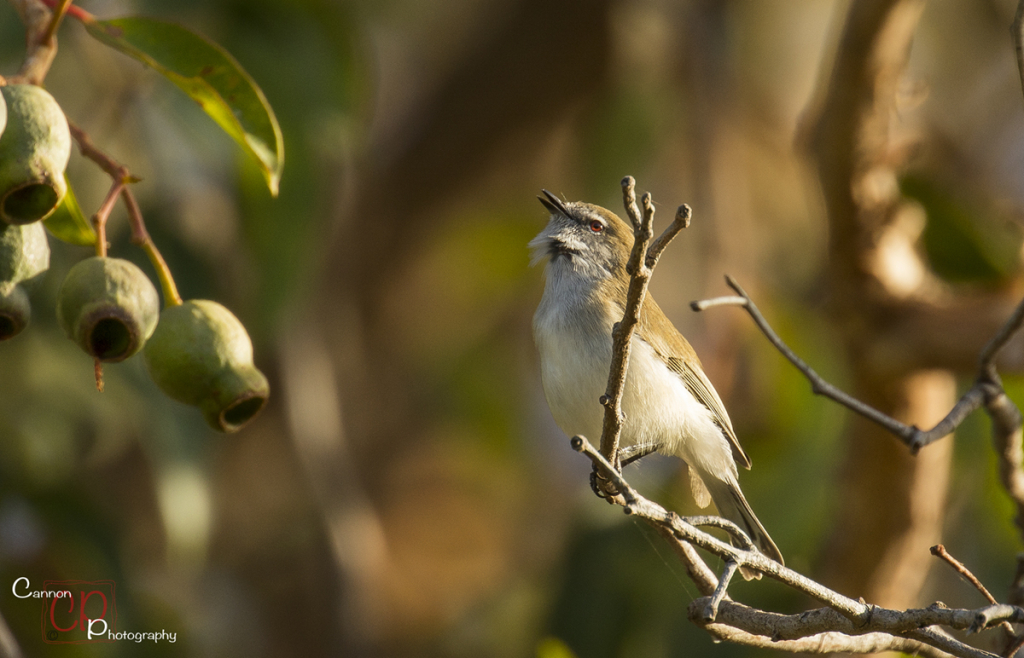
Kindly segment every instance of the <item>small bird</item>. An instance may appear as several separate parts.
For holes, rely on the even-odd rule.
[[[583,202],[565,202],[546,190],[540,200],[551,214],[547,227],[529,243],[533,265],[547,258],[545,291],[534,317],[534,337],[539,352],[545,396],[557,424],[568,436],[582,435],[596,441],[602,434],[603,408],[598,401],[606,389],[612,354],[612,326],[623,318],[629,282],[626,266],[634,240],[632,227],[609,210]],[[739,487],[737,463],[749,470],[751,463],[739,443],[721,399],[706,376],[694,350],[648,294],[633,338],[622,401],[625,416],[620,441],[624,464],[655,451],[679,457],[687,464],[693,496],[702,508],[713,500],[721,515],[744,530],[764,555],[782,563],[781,553],[751,509]]]

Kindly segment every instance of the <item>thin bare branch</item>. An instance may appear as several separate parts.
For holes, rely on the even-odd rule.
[[[691,309],[697,312],[703,311],[713,307],[722,306],[746,306],[749,299],[739,296],[722,296],[705,300],[700,300],[691,302]]]
[[[681,208],[672,225],[658,240],[658,251],[654,253],[649,249],[653,235],[653,220],[655,209],[650,193],[646,193],[641,197],[642,217],[636,206],[635,181],[630,175],[622,180],[623,201],[626,212],[634,226],[634,243],[626,268],[631,275],[623,319],[613,328],[613,353],[606,391],[600,400],[605,408],[601,441],[601,452],[617,469],[619,440],[624,419],[621,402],[629,360],[631,340],[640,318],[641,309],[646,294],[653,268],[660,254],[671,240],[689,221],[689,212],[683,213]]]
[[[991,400],[1002,390],[989,373],[992,360],[997,356],[998,351],[1019,327],[1024,318],[1024,302],[1004,326],[996,340],[992,341],[986,350],[987,358],[981,367],[984,376],[980,375],[974,385],[965,392],[946,416],[932,428],[926,431],[911,425],[907,425],[883,413],[839,389],[823,378],[790,349],[773,330],[751,299],[735,280],[727,276],[727,284],[739,295],[692,302],[691,307],[697,312],[716,306],[734,305],[743,307],[766,337],[786,359],[804,374],[811,384],[813,393],[827,397],[880,425],[903,441],[914,454],[923,447],[952,433],[971,413],[988,404],[985,400]]]
[[[998,602],[974,574],[962,563],[950,554],[941,543],[931,548],[931,553],[946,562],[955,570],[978,590],[990,603],[995,604]]]
[[[716,575],[702,558],[694,547],[689,543],[678,541],[670,528],[664,525],[652,525],[661,535],[677,554],[687,570],[687,575],[695,584],[702,595],[709,596],[713,594],[718,586],[718,580]]]
[[[727,589],[733,578],[738,570],[739,566],[735,561],[727,560],[724,566],[723,573],[719,581],[719,585],[714,592],[703,609],[702,614],[704,621],[709,622],[715,621],[720,605],[727,595]]]
[[[998,393],[990,398],[986,403],[985,408],[992,422],[992,438],[995,451],[999,461],[999,475],[1002,484],[1015,504],[1017,510],[1015,520],[1018,530],[1024,535],[1024,472],[1021,467],[1024,462],[1024,449],[1022,445],[1022,424],[1021,411],[1000,388]]]
[[[1019,607],[1006,604],[994,604],[978,610],[975,614],[975,619],[971,626],[967,629],[970,632],[978,632],[995,624],[1004,621],[1014,623],[1019,623],[1024,622],[1024,608]]]
[[[851,618],[858,618],[869,613],[869,606],[839,594],[768,558],[756,551],[738,548],[698,529],[686,519],[641,496],[583,436],[575,436],[571,441],[572,448],[588,457],[597,468],[619,489],[619,495],[609,500],[624,507],[626,513],[669,528],[677,540],[681,540],[726,559],[736,561],[739,565],[759,571],[804,593],[832,607]]]
[[[624,204],[634,226],[634,243],[627,266],[633,277],[631,278],[623,320],[616,324],[613,330],[613,354],[606,391],[600,401],[605,408],[601,441],[602,454],[618,469],[618,454],[619,440],[624,419],[621,402],[629,359],[631,339],[639,320],[641,304],[646,292],[649,276],[643,276],[639,266],[652,236],[653,205],[651,214],[645,213],[643,218],[634,218],[631,211],[635,209],[635,180],[628,175],[622,182]]]
[[[688,523],[696,527],[714,527],[724,530],[729,533],[731,537],[737,541],[739,546],[745,550],[750,550],[754,548],[754,544],[750,537],[736,524],[722,517],[706,515],[708,516],[691,516],[685,517]]]
[[[639,230],[642,222],[641,215],[637,202],[635,191],[635,179],[631,176],[626,176],[621,182],[624,206],[628,218],[635,231]]]
[[[106,233],[106,223],[125,185],[124,179],[115,179],[111,187],[96,213],[92,217],[93,226],[97,236],[96,243],[96,255],[99,257],[106,257],[108,247]]]
[[[623,318],[613,329],[613,352],[607,387],[601,401],[605,408],[601,441],[601,452],[618,470],[619,464],[618,446],[624,417],[621,405],[621,399],[628,367],[631,340],[639,321],[642,306],[653,270],[666,247],[681,230],[689,225],[691,214],[690,208],[686,205],[680,206],[670,226],[652,243],[655,208],[650,194],[646,193],[641,197],[642,215],[636,204],[635,181],[632,176],[627,176],[621,181],[624,209],[634,227],[634,243],[626,268],[631,276]]]
[[[983,349],[979,356],[979,369],[984,369],[990,367],[994,362],[999,353],[1016,332],[1019,331],[1024,321],[1024,299],[1017,306],[1013,313],[1000,330],[989,342]],[[1022,7],[1024,7],[1024,0],[1022,0]]]
[[[916,427],[905,425],[842,391],[823,378],[786,345],[771,327],[752,300],[733,278],[726,276],[726,283],[739,295],[692,302],[690,307],[697,312],[716,306],[737,305],[745,309],[765,336],[785,358],[804,374],[811,384],[812,392],[817,395],[822,395],[879,424],[909,444],[920,431]]]
[[[864,620],[851,620],[831,608],[819,608],[792,615],[787,615],[763,611],[738,603],[729,601],[721,603],[717,622],[726,623],[751,633],[770,637],[776,640],[790,640],[803,638],[827,632],[839,632],[851,636],[880,632],[898,636],[917,631],[927,627],[940,625],[959,630],[967,630],[974,624],[981,611],[953,609],[937,604],[924,608],[901,611],[872,607],[870,614]],[[702,610],[709,602],[709,596],[690,602],[689,613],[691,620],[702,624]],[[983,651],[982,655],[993,655]]]
[[[962,563],[950,554],[941,543],[930,549],[932,554],[940,558],[948,564],[960,575],[979,591],[986,600],[993,604],[999,603],[995,598],[978,578]],[[1007,646],[1013,646],[1017,640],[1016,635],[1012,626],[1009,622],[1003,621],[1000,625],[1003,629],[1006,636],[1005,641]],[[1012,652],[1007,654],[1012,656]]]
[[[851,654],[869,654],[893,651],[926,658],[949,658],[952,654],[914,640],[882,633],[872,633],[856,636],[850,636],[835,632],[823,633],[794,640],[775,640],[769,637],[750,633],[722,623],[709,623],[702,627],[716,639],[746,646],[771,649],[795,653],[820,654],[846,653]]]
[[[1020,636],[1022,637],[1015,638],[1013,642],[1004,650],[1002,654],[1003,658],[1009,658],[1015,655],[1017,651],[1024,647],[1024,636]]]
[[[647,268],[652,269],[654,268],[661,255],[670,242],[684,229],[689,227],[692,215],[692,211],[688,205],[684,204],[678,208],[673,221],[665,230],[651,245],[647,253],[646,261],[645,261]]]
[[[927,608],[901,611],[873,606],[846,597],[752,550],[740,549],[698,529],[693,522],[704,524],[708,517],[684,518],[641,496],[584,437],[576,436],[571,441],[572,448],[586,455],[598,470],[618,488],[620,494],[608,500],[624,507],[624,512],[648,521],[675,543],[694,546],[725,559],[727,567],[713,594],[691,604],[690,617],[699,625],[712,630],[708,614],[714,613],[714,632],[727,634],[722,625],[771,640],[771,644],[755,644],[793,651],[807,651],[809,646],[806,642],[782,644],[782,640],[799,640],[829,634],[829,646],[842,647],[834,650],[860,653],[885,648],[911,646],[896,640],[886,645],[877,637],[864,642],[842,637],[879,633],[885,633],[928,645],[948,654],[965,658],[994,658],[994,654],[970,646],[933,627],[939,625],[972,633],[981,631],[1004,620],[1015,621],[1024,619],[1024,609],[1015,606],[995,605],[975,610],[953,609],[937,603]],[[825,603],[828,607],[788,616],[754,609],[725,600],[725,593],[733,568],[729,565],[754,569],[794,589]],[[755,643],[751,637],[743,636],[745,644]]]

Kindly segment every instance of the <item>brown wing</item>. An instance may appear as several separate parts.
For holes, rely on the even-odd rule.
[[[658,355],[662,357],[669,368],[680,376],[687,388],[695,398],[710,410],[715,420],[729,441],[735,461],[748,470],[751,466],[750,460],[740,445],[721,399],[704,373],[696,353],[685,338],[679,333],[649,294],[644,303],[638,328],[640,337],[650,344]]]

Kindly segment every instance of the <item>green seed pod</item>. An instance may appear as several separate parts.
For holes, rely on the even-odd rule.
[[[159,301],[156,289],[143,271],[130,262],[123,259],[92,257],[81,261],[71,268],[61,286],[58,296],[57,317],[66,335],[87,353],[105,362],[120,362],[138,352],[153,333],[159,316]]]
[[[29,323],[31,315],[28,292],[40,279],[49,266],[50,251],[45,231],[40,223],[20,226],[10,226],[0,223],[0,341],[12,338],[23,330]]]
[[[25,281],[34,281],[49,268],[50,251],[44,227],[39,223],[26,225],[10,226],[0,223],[0,283],[17,283]]]
[[[200,408],[206,420],[213,428],[223,432],[236,432],[261,410],[269,395],[269,385],[264,375],[254,366],[251,340],[241,322],[225,307],[210,300],[190,300],[180,305],[164,308],[156,331],[145,347],[144,355],[151,377],[167,395],[177,400]]]
[[[22,285],[14,283],[0,283],[0,341],[12,338],[21,332],[29,323],[31,315],[31,309],[27,292]]]
[[[50,94],[38,86],[26,84],[18,84],[0,87],[7,109],[7,125],[0,138],[0,219],[11,224],[26,224],[45,218],[59,205],[66,191],[64,174],[71,152],[71,139],[67,120],[59,106]]]

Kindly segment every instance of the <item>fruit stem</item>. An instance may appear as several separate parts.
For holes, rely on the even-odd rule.
[[[95,382],[97,391],[101,393],[104,392],[103,365],[99,358],[94,358],[94,370]]]
[[[111,177],[114,182],[103,203],[93,218],[97,233],[97,256],[104,256],[106,252],[105,223],[119,195],[124,202],[127,210],[131,231],[131,242],[143,249],[156,271],[162,287],[165,307],[181,305],[182,301],[169,268],[146,229],[140,208],[131,191],[129,185],[140,180],[131,174],[127,168],[95,146],[88,135],[76,125],[69,121],[69,128],[83,156],[93,161]]]
[[[146,229],[139,207],[130,189],[124,187],[121,193],[127,208],[131,229],[131,241],[144,250],[156,271],[162,287],[165,307],[177,306],[183,303],[170,270],[157,247]]]
[[[60,0],[54,9],[52,15],[51,19],[45,31],[40,39],[41,43],[47,44],[51,42],[57,30],[62,19],[72,2],[72,0]]]
[[[108,217],[127,182],[122,177],[121,181],[116,179],[100,207],[92,218],[92,222],[97,236],[95,248],[97,257],[107,257],[107,247],[106,232],[105,228]]]
[[[84,23],[89,23],[96,20],[94,15],[87,11],[79,7],[71,5],[71,0],[60,0],[67,5],[66,9],[66,13]],[[58,0],[39,0],[45,5],[52,9],[58,9]],[[56,28],[53,29],[55,33]]]

